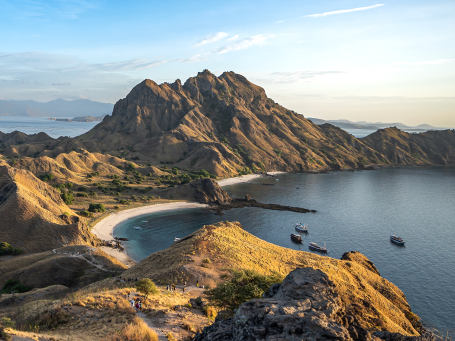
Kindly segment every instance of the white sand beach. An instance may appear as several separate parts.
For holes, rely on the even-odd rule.
[[[108,241],[113,239],[113,228],[120,223],[130,218],[146,214],[171,210],[194,208],[203,208],[208,206],[204,204],[187,202],[176,202],[174,203],[159,204],[140,207],[126,210],[111,214],[99,222],[93,227],[92,232],[101,239]],[[102,250],[129,267],[135,263],[126,253],[107,247],[101,247]]]
[[[175,203],[158,204],[140,207],[126,210],[111,214],[99,222],[93,227],[92,232],[101,239],[104,240],[109,241],[113,239],[113,230],[115,226],[124,221],[133,217],[153,213],[165,211],[192,208],[202,208],[207,207],[207,205],[198,203],[186,202],[173,202]],[[119,252],[118,250],[107,247],[101,247],[102,250],[129,267],[136,263],[129,257],[126,252]],[[218,183],[221,187],[249,181],[256,178],[265,176],[261,174],[250,174],[243,176],[219,180]],[[281,174],[287,172],[281,172],[268,172],[268,174],[273,175]]]
[[[253,179],[258,178],[266,176],[262,174],[247,174],[249,175],[245,175],[238,177],[228,178],[217,181],[220,187],[222,187],[239,183],[247,182]],[[273,172],[267,172],[267,174],[271,175],[275,175],[287,173],[288,172],[280,171],[277,171]]]
[[[245,175],[238,177],[228,178],[217,181],[217,182],[221,188],[222,187],[235,184],[238,183],[247,182],[250,180],[264,176],[261,174],[247,174],[249,175]]]

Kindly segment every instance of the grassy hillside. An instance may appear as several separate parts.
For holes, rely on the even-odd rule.
[[[268,243],[244,231],[240,224],[227,222],[213,225],[207,225],[165,250],[152,254],[124,273],[124,277],[147,277],[163,283],[181,283],[186,280],[194,284],[198,280],[200,284],[213,285],[223,278],[229,278],[229,269],[251,269],[263,274],[275,272],[286,275],[292,270],[301,267],[311,267],[323,271],[334,283],[347,312],[356,317],[365,329],[372,330],[382,328],[407,335],[417,335],[418,319],[412,312],[403,293],[394,285],[382,277],[369,264],[369,260],[359,253],[347,258],[351,260],[339,260],[306,252],[292,250]]]

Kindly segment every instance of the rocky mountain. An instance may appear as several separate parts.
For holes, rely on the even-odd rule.
[[[448,165],[455,164],[455,130],[430,131],[418,134],[408,133],[402,131],[397,128],[388,128],[380,130],[366,137],[361,139],[364,144],[375,150],[386,157],[389,163],[400,165]]]
[[[240,269],[251,270],[268,275],[275,272],[284,275],[291,273],[279,288],[268,299],[251,301],[242,305],[233,318],[231,325],[227,326],[223,323],[217,324],[198,340],[215,340],[215,334],[222,340],[240,340],[249,339],[245,335],[255,335],[257,339],[264,339],[265,335],[274,335],[277,339],[289,334],[289,340],[299,340],[324,335],[329,338],[365,340],[360,336],[378,330],[385,330],[406,335],[418,335],[420,328],[419,318],[413,314],[404,294],[394,285],[382,277],[368,258],[359,253],[348,253],[340,260],[285,248],[264,241],[243,230],[240,223],[223,222],[213,225],[207,225],[164,250],[154,253],[126,271],[122,276],[129,278],[142,277],[150,278],[158,282],[164,281],[179,283],[186,281],[193,283],[198,279],[200,284],[213,285],[227,276],[226,269]],[[210,265],[202,261],[209,258]]]
[[[198,169],[203,168],[212,173],[222,176],[237,174],[239,170],[248,167],[254,170],[282,170],[293,171],[358,167],[358,158],[363,156],[362,152],[353,148],[352,144],[357,144],[379,159],[383,157],[347,133],[332,126],[318,126],[296,113],[281,106],[266,96],[264,89],[251,83],[244,77],[233,72],[225,72],[219,78],[206,70],[195,77],[190,78],[183,84],[178,80],[171,84],[166,83],[159,85],[151,80],[145,80],[134,88],[126,98],[116,102],[112,116],[107,117],[93,129],[79,138],[87,147],[112,152],[125,150],[138,157],[152,163],[171,162],[183,168]]]
[[[93,129],[80,137],[87,149],[92,150],[125,153],[153,164],[171,163],[183,168],[196,169],[203,168],[218,176],[232,176],[246,167],[253,170],[270,170],[301,171],[333,169],[361,168],[366,164],[394,164],[395,159],[389,160],[382,149],[374,149],[375,145],[365,143],[363,139],[358,139],[339,128],[329,124],[317,125],[293,111],[286,109],[267,97],[264,89],[250,82],[245,77],[228,71],[218,77],[206,70],[182,84],[179,79],[171,84],[166,83],[159,85],[151,80],[146,80],[136,86],[126,98],[117,102],[112,113]],[[436,132],[435,138],[444,139],[444,132]],[[446,143],[446,148],[452,150],[455,146]],[[430,154],[437,154],[440,150],[432,150]]]
[[[93,245],[98,245],[101,241],[91,233],[85,224],[62,200],[58,191],[36,177],[28,171],[8,166],[3,164],[0,168],[0,215],[1,219],[0,236],[0,241],[4,241],[26,252],[36,252],[48,250],[66,245],[86,244]]]
[[[76,138],[66,138],[52,139],[44,134],[27,135],[17,132],[6,134],[1,133],[3,154],[11,157],[32,156],[43,156],[56,157],[60,154],[73,151],[109,154],[151,165],[172,164],[182,169],[197,170],[203,169],[218,176],[227,177],[250,171],[320,171],[363,168],[367,165],[431,164],[444,165],[453,163],[454,143],[452,130],[434,131],[411,135],[392,128],[383,129],[367,137],[358,139],[338,127],[327,123],[318,125],[303,116],[276,103],[266,95],[264,89],[250,82],[244,77],[233,72],[226,72],[218,77],[206,70],[182,84],[178,79],[173,84],[165,83],[159,85],[151,80],[146,80],[134,87],[127,97],[117,102],[111,116],[106,116],[101,123],[88,132]]]
[[[40,117],[63,117],[86,116],[99,116],[109,114],[112,112],[113,105],[109,103],[103,103],[84,99],[69,101],[62,99],[57,99],[49,102],[39,102],[31,100],[21,100],[17,101],[13,100],[0,100],[0,116],[17,116]]]

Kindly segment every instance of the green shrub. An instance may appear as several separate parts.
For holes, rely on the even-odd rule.
[[[19,249],[16,249],[6,242],[1,242],[0,245],[0,255],[5,255],[9,254],[18,255],[22,253],[23,251]]]
[[[89,195],[87,193],[83,192],[80,192],[75,195],[78,197],[88,197]]]
[[[86,210],[84,210],[80,212],[79,213],[80,216],[89,217],[93,217],[93,213]]]
[[[106,211],[104,205],[100,203],[96,203],[94,204],[90,204],[88,210],[90,212],[104,212]]]
[[[159,293],[159,291],[156,287],[154,282],[151,280],[147,278],[143,278],[136,283],[136,286],[137,290],[145,294],[146,295],[155,295]]]
[[[61,196],[62,200],[64,201],[66,205],[68,205],[72,204],[74,200],[74,195],[73,197],[72,193],[62,193]]]
[[[207,264],[211,264],[211,263],[210,259],[206,258],[205,257],[202,261],[202,262]]]
[[[48,181],[53,179],[54,177],[54,175],[49,173],[47,173],[41,176],[41,178],[42,181]]]
[[[214,289],[204,291],[208,296],[210,301],[215,305],[229,310],[233,310],[239,307],[243,303],[255,298],[261,298],[264,292],[273,284],[282,282],[283,276],[277,273],[273,273],[272,275],[263,275],[251,270],[234,270],[232,278],[224,283],[219,283]]]
[[[24,285],[19,282],[19,280],[13,279],[9,279],[5,284],[1,290],[0,292],[1,294],[12,293],[22,293],[30,291],[33,288]]]
[[[77,188],[79,189],[77,190],[85,192],[87,189],[85,186],[81,186]]]

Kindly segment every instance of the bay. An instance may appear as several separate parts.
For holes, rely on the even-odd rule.
[[[421,317],[426,324],[434,326],[441,330],[453,329],[455,318],[455,228],[455,167],[404,167],[400,168],[386,168],[375,171],[337,172],[330,174],[283,174],[278,177],[280,181],[270,178],[260,178],[253,181],[224,187],[227,192],[236,197],[241,197],[247,193],[261,202],[272,203],[316,209],[317,213],[300,213],[264,210],[259,208],[249,208],[226,211],[223,217],[216,216],[210,211],[195,209],[158,213],[132,218],[115,227],[114,235],[131,239],[127,244],[129,256],[138,261],[152,253],[166,248],[171,245],[175,237],[184,237],[204,225],[226,220],[241,222],[245,230],[266,241],[288,248],[307,251],[309,242],[325,243],[330,251],[330,257],[339,258],[347,251],[359,251],[366,255],[377,267],[381,275],[399,287],[405,294],[414,312]],[[296,222],[307,223],[311,232],[305,237],[303,247],[292,243],[289,236]],[[400,247],[390,242],[389,237],[392,233],[406,239],[406,247]],[[135,231],[132,226],[141,226],[145,230]],[[263,186],[262,183],[269,183],[275,186]]]
[[[43,131],[53,138],[57,138],[63,136],[75,137],[85,133],[94,127],[94,126],[100,122],[69,122],[50,120],[48,118],[40,117],[29,117],[7,116],[0,116],[0,132],[6,133],[10,133],[16,130],[28,134],[35,134]]]

